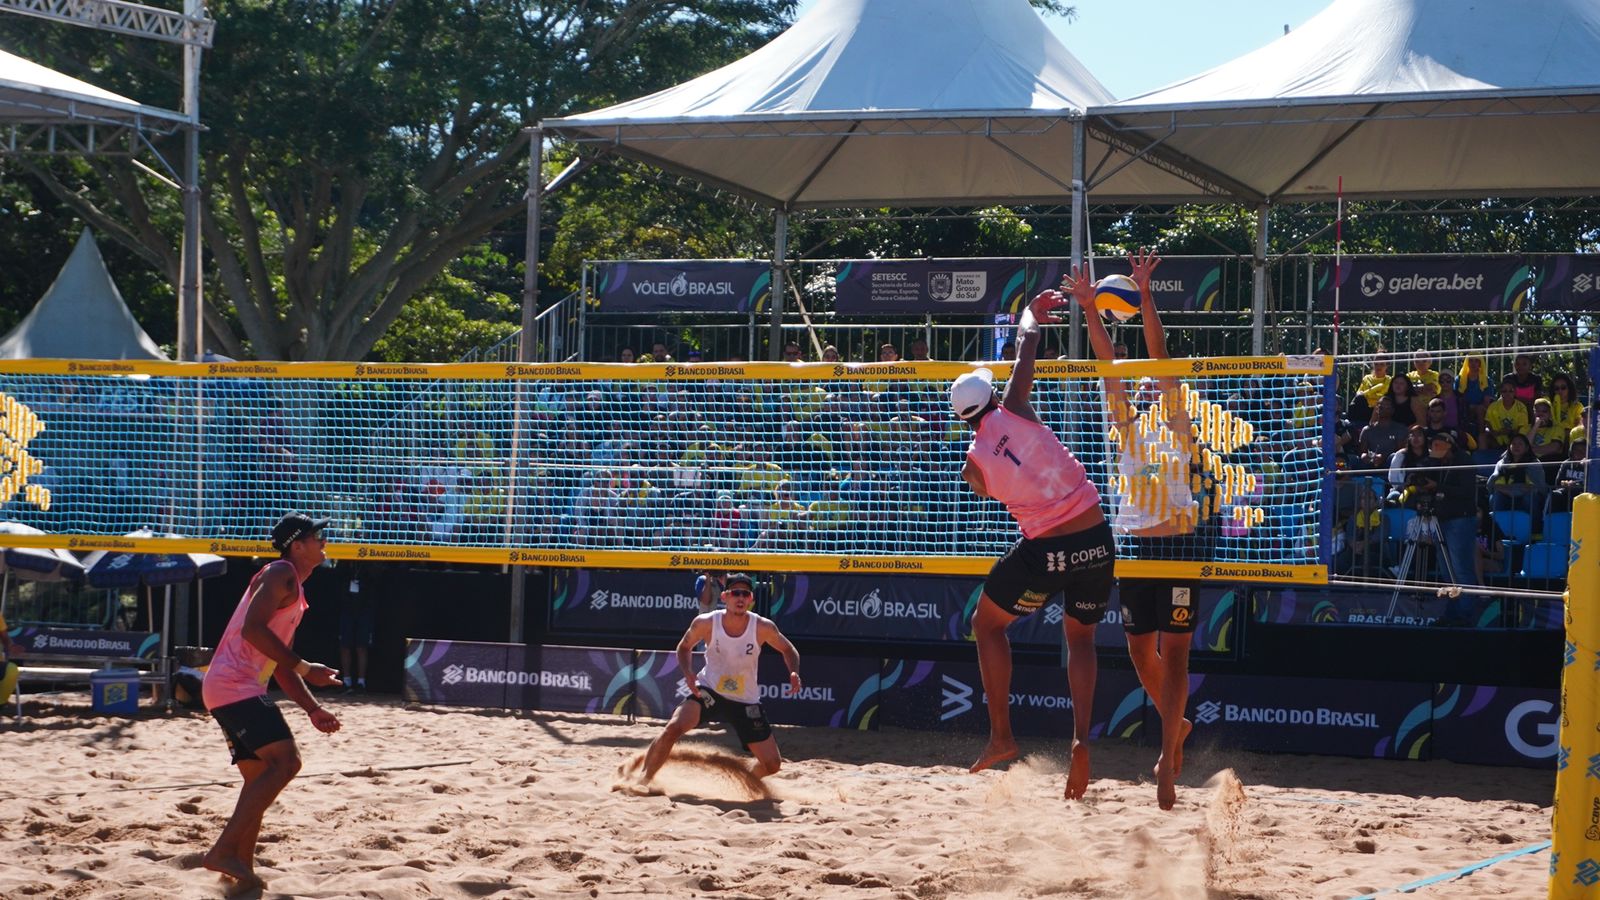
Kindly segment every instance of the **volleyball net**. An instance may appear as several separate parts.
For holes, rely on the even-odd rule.
[[[972,433],[948,411],[947,384],[971,364],[943,362],[849,365],[760,363],[663,365],[226,363],[212,364],[30,360],[1,362],[0,517],[39,529],[44,535],[0,534],[3,545],[274,556],[265,535],[285,510],[331,516],[329,555],[335,558],[604,567],[981,574],[1019,535],[1004,506],[973,495],[959,475]],[[1037,364],[1032,406],[1085,466],[1111,516],[1156,515],[1183,494],[1187,535],[1165,542],[1161,560],[1141,559],[1139,542],[1120,537],[1118,573],[1270,581],[1325,581],[1329,529],[1325,521],[1332,395],[1331,360],[1318,356]],[[1118,424],[1107,414],[1105,378],[1117,378],[1132,406]],[[1168,433],[1181,406],[1193,440],[1175,443]],[[127,537],[139,528],[182,538]],[[998,387],[1009,373],[1008,363],[993,363]]]

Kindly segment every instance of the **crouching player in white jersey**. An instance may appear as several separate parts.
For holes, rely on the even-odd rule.
[[[1018,754],[1008,714],[1012,663],[1006,629],[1014,620],[1038,611],[1052,594],[1065,592],[1063,625],[1068,649],[1068,678],[1074,716],[1074,734],[1065,797],[1081,799],[1089,782],[1088,742],[1097,669],[1094,629],[1105,615],[1113,582],[1114,540],[1099,504],[1099,493],[1081,464],[1038,417],[1030,402],[1040,322],[1069,301],[1054,290],[1037,295],[1019,322],[1017,357],[1002,397],[991,386],[992,374],[984,368],[958,377],[949,389],[953,410],[975,432],[962,474],[976,494],[1003,501],[1024,535],[990,570],[973,621],[982,681],[987,698],[991,732],[988,743],[970,770],[975,773]]]
[[[787,663],[790,688],[797,693],[801,688],[798,651],[772,621],[749,611],[753,601],[753,582],[748,575],[736,574],[727,576],[721,596],[726,608],[696,616],[675,650],[689,695],[642,757],[633,761],[625,771],[638,770],[641,764],[640,783],[648,783],[665,763],[677,740],[703,722],[720,721],[730,726],[757,761],[750,774],[760,779],[779,771],[781,758],[773,732],[758,699],[757,666],[763,644],[776,648]],[[696,674],[692,669],[692,650],[703,642],[706,646],[704,667]]]
[[[1209,557],[1216,534],[1190,486],[1199,483],[1195,468],[1197,448],[1185,393],[1176,377],[1161,376],[1131,399],[1121,377],[1105,378],[1107,404],[1118,454],[1119,489],[1113,492],[1113,528],[1143,560],[1203,560]],[[1199,581],[1182,579],[1120,577],[1119,592],[1130,655],[1142,684],[1160,714],[1162,724],[1161,755],[1155,768],[1158,806],[1171,810],[1176,803],[1175,780],[1181,772],[1183,743],[1193,725],[1184,716],[1188,695],[1188,658],[1198,610]],[[1147,251],[1129,255],[1132,280],[1140,287],[1142,330],[1151,359],[1169,359],[1164,331],[1149,283],[1160,259]],[[1114,347],[1095,308],[1093,284],[1086,270],[1074,269],[1062,283],[1084,310],[1091,344],[1100,361],[1114,361]]]

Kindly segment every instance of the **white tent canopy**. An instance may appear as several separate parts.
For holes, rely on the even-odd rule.
[[[92,235],[86,228],[54,282],[34,308],[11,332],[0,339],[0,359],[47,358],[104,359],[165,359],[169,358],[136,322],[111,278]]]
[[[148,106],[0,50],[0,122],[44,125],[76,122],[124,125],[163,126],[160,130],[170,130],[185,119],[179,113]]]
[[[1058,202],[1071,192],[1074,122],[1089,105],[1110,103],[1111,96],[1043,24],[1027,0],[821,0],[773,42],[731,64],[656,94],[589,113],[543,122],[544,127],[574,140],[613,147],[616,152],[729,189],[776,208]],[[1123,176],[1140,190],[1196,190],[1165,172],[1143,165]]]
[[[1258,50],[1155,92],[1090,109],[1092,129],[1142,143],[1152,141],[1200,170],[1225,175],[1265,200],[1324,200],[1334,194],[1341,175],[1346,196],[1386,198],[1600,193],[1600,167],[1594,164],[1600,144],[1600,5],[1590,0],[1338,0],[1298,29]],[[1137,196],[1139,187],[1123,178],[1128,169],[1090,182],[1096,197]],[[1216,197],[1196,191],[1167,199],[1213,201]]]

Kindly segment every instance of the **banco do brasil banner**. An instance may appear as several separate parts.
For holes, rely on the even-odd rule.
[[[1332,259],[1322,261],[1315,277],[1315,303],[1319,310],[1333,310],[1337,286],[1340,310],[1396,312],[1472,310],[1514,312],[1524,308],[1535,272],[1527,259],[1520,257],[1387,257],[1357,256],[1344,258],[1336,265]]]
[[[770,263],[756,261],[681,260],[669,261],[608,262],[595,265],[593,291],[602,312],[680,311],[711,312],[757,312],[765,308],[770,294]]]
[[[670,571],[629,570],[553,569],[551,577],[550,625],[553,631],[580,631],[673,634],[682,634],[699,611],[692,573]]]
[[[843,262],[836,275],[836,312],[848,314],[1018,314],[1038,291],[1057,288],[1069,270],[1068,260],[979,259],[881,260],[855,260]],[[1224,261],[1219,258],[1174,258],[1163,261],[1152,280],[1152,294],[1161,309],[1191,311],[1213,309],[1220,294]],[[1129,272],[1126,259],[1108,258],[1094,260],[1095,276]]]

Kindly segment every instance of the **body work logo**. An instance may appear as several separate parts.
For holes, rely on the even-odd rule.
[[[972,710],[973,704],[971,699],[974,688],[945,674],[942,678],[941,716],[939,721],[947,721]]]

